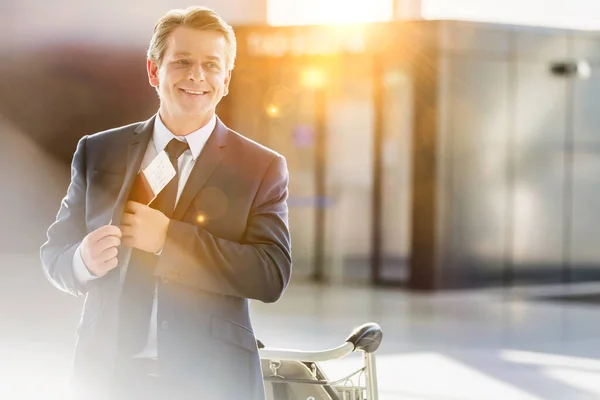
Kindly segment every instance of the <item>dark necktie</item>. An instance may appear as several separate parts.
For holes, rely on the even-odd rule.
[[[154,268],[158,260],[157,255],[132,248],[131,256],[128,266],[121,296],[120,307],[119,329],[120,335],[119,342],[121,355],[128,357],[142,350],[146,344],[155,288],[155,280],[153,274]],[[150,205],[150,207],[160,211],[168,217],[172,216],[175,207],[179,180],[178,159],[189,147],[187,143],[173,138],[166,147],[166,151],[176,172],[175,177],[167,184]]]

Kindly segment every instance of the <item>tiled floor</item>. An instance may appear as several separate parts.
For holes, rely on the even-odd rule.
[[[532,301],[534,295],[579,291],[600,292],[600,286],[594,285],[497,290],[449,292],[434,295],[411,293],[397,289],[379,290],[294,284],[277,304],[253,304],[253,320],[257,336],[269,346],[317,350],[336,346],[342,343],[353,327],[369,321],[379,322],[384,332],[383,342],[377,354],[380,399],[441,400],[481,400],[600,399],[600,306],[586,305],[569,302]],[[50,399],[63,388],[69,362],[70,348],[68,344],[29,343],[14,341],[0,347],[0,373],[5,379],[0,388],[0,398]],[[330,378],[340,377],[361,363],[359,356],[323,364]]]
[[[563,302],[546,302],[531,300],[534,296],[575,292],[600,292],[600,285],[589,285],[551,287],[453,292],[432,295],[408,293],[400,290],[380,290],[302,285],[292,286],[282,300],[274,305],[254,304],[253,316],[257,333],[266,344],[278,347],[295,347],[303,349],[316,349],[335,346],[344,340],[352,327],[368,321],[379,322],[384,332],[384,340],[378,353],[378,374],[381,399],[429,399],[433,400],[484,399],[599,399],[600,393],[600,307]],[[340,376],[361,362],[359,357],[346,361],[336,361],[323,366],[332,378]]]

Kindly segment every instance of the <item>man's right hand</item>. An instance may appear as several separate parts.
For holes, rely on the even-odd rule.
[[[105,225],[87,235],[82,242],[80,246],[80,252],[84,263],[90,273],[96,277],[102,277],[110,271],[118,266],[118,251],[117,247],[120,245],[122,233],[119,227],[111,225]]]

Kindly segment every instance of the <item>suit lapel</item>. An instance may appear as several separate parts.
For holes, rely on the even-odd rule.
[[[121,217],[131,188],[136,176],[139,171],[145,152],[153,133],[155,115],[152,118],[142,123],[133,131],[128,139],[127,160],[127,167],[123,184],[117,198],[113,212],[112,225],[119,226]]]
[[[215,169],[221,161],[224,155],[227,139],[228,129],[217,117],[217,122],[215,128],[209,138],[195,164],[185,185],[173,214],[172,218],[179,221],[195,197],[205,184]]]

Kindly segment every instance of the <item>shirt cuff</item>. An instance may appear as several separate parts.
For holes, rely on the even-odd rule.
[[[80,284],[84,284],[98,278],[91,274],[85,264],[82,258],[80,251],[80,246],[78,246],[75,251],[73,257],[73,271],[76,278]]]

